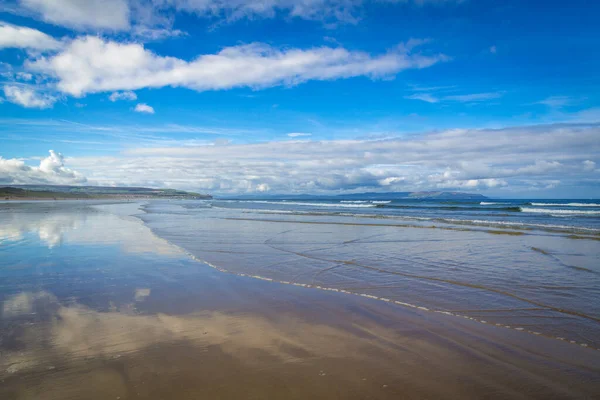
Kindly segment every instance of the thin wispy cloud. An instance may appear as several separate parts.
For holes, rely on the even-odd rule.
[[[310,133],[294,132],[293,133],[289,133],[286,135],[293,138],[300,137],[308,137],[313,135]]]
[[[440,99],[431,94],[427,93],[416,93],[416,94],[405,96],[406,99],[415,100],[419,100],[430,103],[437,103],[441,100]]]
[[[539,101],[532,104],[537,104],[546,106],[552,108],[560,108],[571,105],[575,104],[579,100],[568,96],[551,96]]]
[[[503,96],[503,92],[487,92],[485,93],[475,93],[458,95],[454,95],[444,96],[443,100],[451,101],[466,102],[479,102],[489,100],[497,99]]]
[[[431,93],[417,93],[404,97],[407,99],[424,101],[429,103],[450,102],[459,102],[463,103],[474,102],[481,102],[501,98],[504,92],[487,92],[485,93],[475,93],[451,95],[438,95]]]
[[[206,19],[215,21],[219,24],[230,23],[240,20],[272,19],[281,15],[287,18],[321,22],[326,27],[332,28],[339,24],[357,24],[360,20],[362,11],[369,2],[365,0],[271,0],[264,2],[258,2],[254,0],[151,0],[143,2],[136,0],[20,0],[17,6],[7,7],[7,11],[15,13],[35,16],[48,23],[66,27],[77,30],[99,30],[111,32],[117,32],[130,30],[145,31],[143,36],[147,36],[149,29],[156,31],[149,34],[155,36],[172,36],[173,32],[165,34],[164,25],[173,24],[166,16],[175,13],[185,13]],[[416,8],[428,5],[439,6],[446,4],[460,4],[463,0],[406,0],[402,2]],[[380,3],[395,4],[398,0],[379,0]]]

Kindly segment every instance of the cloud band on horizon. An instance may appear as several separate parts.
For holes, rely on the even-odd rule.
[[[316,193],[364,191],[451,190],[493,190],[497,193],[514,193],[520,190],[549,190],[560,185],[579,187],[600,182],[596,156],[600,153],[600,124],[570,124],[510,128],[494,130],[451,130],[383,140],[282,141],[250,144],[239,144],[132,148],[119,156],[103,157],[74,157],[69,159],[69,165],[79,172],[72,177],[75,184],[85,176],[90,184],[148,186],[160,186],[227,194],[261,192],[284,193]],[[15,160],[0,160],[0,182],[11,183],[11,172],[20,171],[18,183],[24,183],[23,168],[7,168]],[[39,183],[39,171],[24,169],[34,177],[33,182]]]

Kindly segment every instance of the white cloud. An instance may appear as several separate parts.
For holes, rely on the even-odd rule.
[[[29,73],[22,72],[18,72],[15,77],[19,80],[26,81],[30,81],[33,79],[33,75]]]
[[[166,0],[165,2],[174,6],[181,11],[192,12],[202,16],[227,18],[229,20],[236,20],[244,18],[252,19],[257,17],[272,18],[280,11],[290,16],[309,20],[340,21],[354,23],[358,20],[355,14],[362,2],[358,0],[271,0],[264,1],[242,0]]]
[[[187,36],[186,32],[180,30],[167,28],[155,28],[144,26],[137,25],[132,28],[131,35],[136,38],[143,41],[156,41],[168,38],[174,37],[178,37]]]
[[[305,137],[312,136],[312,134],[310,133],[292,132],[294,133],[288,133],[287,136],[290,137],[294,138],[297,137]]]
[[[583,160],[583,167],[584,171],[591,171],[595,170],[596,167],[596,163],[593,161],[589,160],[585,160],[584,162]]]
[[[360,19],[360,13],[362,6],[368,1],[362,0],[268,0],[264,1],[248,0],[154,0],[155,4],[170,5],[181,11],[191,12],[201,16],[223,18],[232,21],[241,19],[272,18],[279,14],[283,14],[289,17],[320,21],[331,24],[338,22],[357,23]],[[458,3],[462,0],[379,0],[380,3],[412,3],[418,6],[427,4],[450,3]]]
[[[78,30],[127,31],[134,37],[149,40],[156,40],[172,36],[178,36],[184,33],[170,28],[177,12],[193,13],[198,16],[215,20],[219,23],[226,21],[230,22],[242,19],[273,18],[278,15],[288,19],[297,18],[322,22],[327,27],[334,27],[339,23],[357,23],[361,18],[366,0],[178,0],[12,0],[20,5],[7,8],[9,12],[33,16],[49,23]],[[378,0],[377,3],[411,3],[416,6],[422,6],[426,4],[460,3],[464,0]]]
[[[500,98],[503,94],[499,92],[488,92],[486,93],[479,93],[460,95],[450,95],[443,98],[445,100],[461,102],[474,102],[483,101],[487,100]]]
[[[119,100],[123,100],[132,101],[137,100],[137,95],[132,91],[126,91],[122,92],[113,92],[109,97],[110,102],[115,102]]]
[[[155,112],[154,108],[144,103],[141,103],[137,104],[134,110],[134,111],[142,113],[145,113],[154,114]]]
[[[429,93],[416,93],[412,95],[405,96],[406,99],[419,100],[430,103],[436,103],[444,101],[465,102],[477,102],[499,98],[504,94],[500,92],[488,92],[486,93],[476,93],[457,95],[449,95],[437,96],[433,94]]]
[[[60,91],[76,96],[102,91],[133,90],[150,87],[155,88],[167,86],[185,87],[199,91],[229,89],[239,87],[261,88],[282,85],[295,85],[311,80],[330,80],[363,76],[373,78],[392,77],[402,70],[424,68],[448,59],[443,55],[427,56],[411,52],[411,47],[419,44],[414,41],[396,48],[382,55],[374,56],[364,52],[351,51],[341,48],[322,47],[307,49],[278,49],[265,44],[256,43],[225,48],[216,54],[201,55],[192,61],[156,55],[139,44],[129,44],[105,41],[97,37],[87,36],[74,40],[60,53],[51,57],[42,57],[26,64],[31,70],[53,75],[57,80],[57,87]]]
[[[497,47],[494,45],[490,47],[489,50],[490,53],[495,54],[497,53]]]
[[[404,98],[415,100],[419,100],[430,103],[436,103],[440,101],[438,98],[428,93],[419,93],[408,96]]]
[[[21,5],[35,14],[40,16],[44,21],[54,24],[68,27],[76,29],[104,29],[117,31],[128,29],[130,25],[130,8],[127,0],[20,0]]]
[[[261,183],[261,184],[256,185],[256,191],[259,192],[268,192],[270,189],[269,185],[265,183]]]
[[[5,85],[3,89],[6,100],[27,108],[51,108],[57,99],[53,96],[37,92],[33,89],[27,86]]]
[[[87,180],[83,175],[75,171],[65,167],[65,161],[63,155],[52,150],[49,150],[50,155],[42,159],[38,167],[27,166],[22,160],[16,159],[5,159],[0,156],[0,184],[78,184],[85,183]]]
[[[448,187],[461,189],[466,190],[470,190],[482,188],[494,188],[498,187],[507,186],[508,184],[505,180],[492,178],[484,179],[453,180],[439,180],[434,175],[430,180],[434,185],[434,187],[441,189],[448,188]]]
[[[11,25],[0,21],[0,48],[19,48],[35,50],[54,50],[58,49],[62,46],[61,42],[38,30],[26,27]]]
[[[582,163],[600,155],[599,125],[577,125],[573,124],[507,128],[496,130],[453,130],[379,140],[287,141],[247,144],[206,145],[162,147],[156,142],[150,147],[128,149],[122,156],[99,158],[74,158],[71,162],[90,179],[102,183],[116,183],[134,185],[154,185],[221,193],[257,192],[269,188],[270,193],[297,192],[386,191],[452,189],[501,191],[529,187],[531,181],[547,182],[551,185],[585,186],[589,174],[582,172]]]
[[[546,98],[533,104],[537,104],[544,105],[551,108],[561,108],[573,104],[576,100],[572,98],[567,96],[552,96],[547,98]]]

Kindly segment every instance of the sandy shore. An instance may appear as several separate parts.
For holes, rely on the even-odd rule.
[[[3,328],[24,329],[26,347],[18,341],[3,344],[18,352],[3,375],[0,390],[3,399],[66,399],[147,398],[151,399],[242,398],[357,398],[457,398],[591,398],[600,391],[600,359],[597,352],[544,338],[534,338],[514,332],[451,317],[435,316],[419,311],[409,311],[360,298],[342,298],[333,294],[309,293],[302,289],[232,277],[218,278],[207,283],[193,280],[184,285],[154,289],[145,311],[129,314],[124,311],[101,311],[80,304],[62,305],[50,295],[38,292],[23,300],[51,310],[52,315],[31,327],[10,325]],[[229,297],[223,304],[215,305],[215,298]],[[44,345],[45,340],[52,344],[49,350]]]

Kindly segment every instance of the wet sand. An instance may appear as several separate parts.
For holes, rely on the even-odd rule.
[[[0,213],[0,399],[187,399],[210,398],[278,399],[333,398],[345,399],[426,398],[595,398],[600,392],[600,351],[545,337],[480,323],[469,319],[401,306],[370,298],[273,282],[221,272],[191,258],[187,253],[156,236],[138,220],[126,215],[132,212],[131,205],[104,207],[101,212],[82,203],[66,207],[59,205],[4,206]]]

